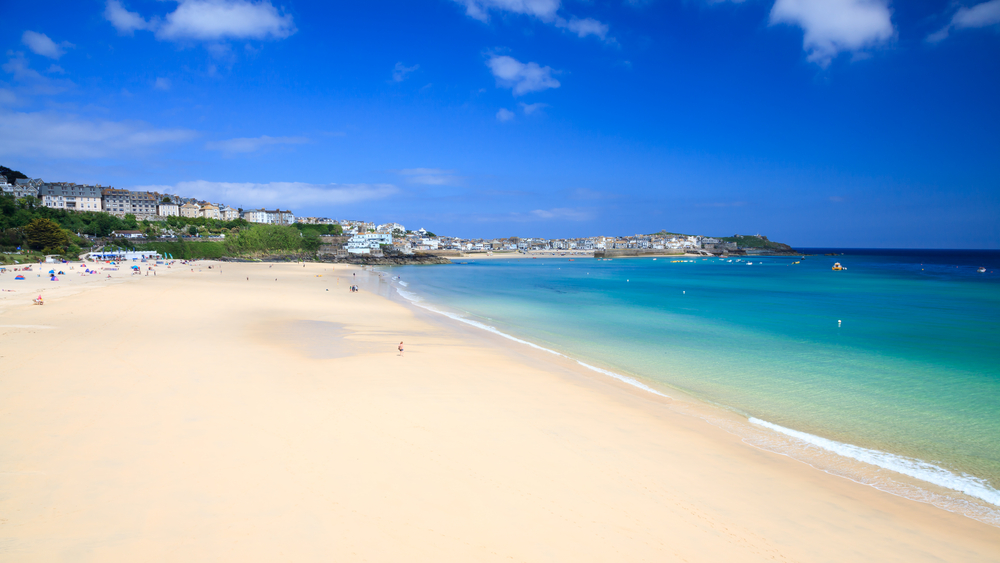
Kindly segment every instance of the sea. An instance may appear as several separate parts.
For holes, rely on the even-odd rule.
[[[803,249],[801,255],[774,257],[676,257],[600,259],[570,255],[557,257],[461,259],[450,265],[392,267],[381,270],[382,289],[424,308],[539,349],[571,358],[602,376],[616,378],[649,393],[685,397],[709,406],[700,416],[756,446],[790,456],[834,474],[1000,527],[1000,251],[832,249]]]

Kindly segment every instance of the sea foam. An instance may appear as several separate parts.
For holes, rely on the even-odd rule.
[[[581,366],[596,372],[613,378],[653,394],[663,397],[670,398],[669,396],[648,386],[633,378],[594,366],[585,363],[555,351],[505,333],[489,325],[470,319],[458,314],[438,309],[425,304],[422,298],[415,294],[397,287],[397,293],[404,298],[418,306],[433,312],[489,332],[502,337],[547,353],[574,361]]]
[[[958,474],[928,462],[839,442],[804,432],[791,429],[753,417],[749,417],[750,422],[804,442],[835,454],[892,471],[977,498],[993,505],[1000,506],[1000,491],[993,488],[984,480],[968,474]],[[399,295],[422,308],[541,351],[572,360],[583,367],[613,378],[658,396],[670,397],[633,378],[587,364],[561,353],[505,333],[491,326],[455,313],[441,310],[428,305],[417,294],[396,287]]]
[[[958,474],[936,465],[924,461],[835,441],[785,427],[753,417],[749,417],[750,422],[791,437],[836,454],[889,470],[974,497],[1000,507],[1000,491],[993,488],[984,480],[968,474]]]

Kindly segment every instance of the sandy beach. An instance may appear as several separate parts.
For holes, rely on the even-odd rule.
[[[1000,561],[1000,529],[822,472],[788,457],[757,449],[694,414],[698,407],[643,392],[554,356],[550,357],[372,293],[366,271],[327,264],[199,264],[157,268],[156,275],[80,276],[63,265],[35,267],[31,278],[16,283],[10,271],[1,277],[0,311],[0,559],[7,561],[944,561]],[[34,276],[54,267],[68,272],[58,283]],[[359,293],[347,291],[356,278],[366,279]],[[47,304],[30,305],[40,288]]]

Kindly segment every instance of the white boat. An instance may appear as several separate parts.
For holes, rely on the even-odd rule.
[[[977,273],[985,273],[986,271],[985,267],[979,267],[977,271],[979,272]]]

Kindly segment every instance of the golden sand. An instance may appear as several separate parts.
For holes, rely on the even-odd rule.
[[[753,448],[718,428],[672,408],[671,401],[635,390],[556,358],[546,358],[365,291],[348,293],[355,269],[316,264],[227,264],[208,270],[207,264],[105,281],[69,276],[46,287],[46,306],[30,306],[26,289],[0,295],[0,561],[1000,561],[1000,529],[821,472],[789,458]],[[0,288],[16,288],[12,274],[0,276]]]

